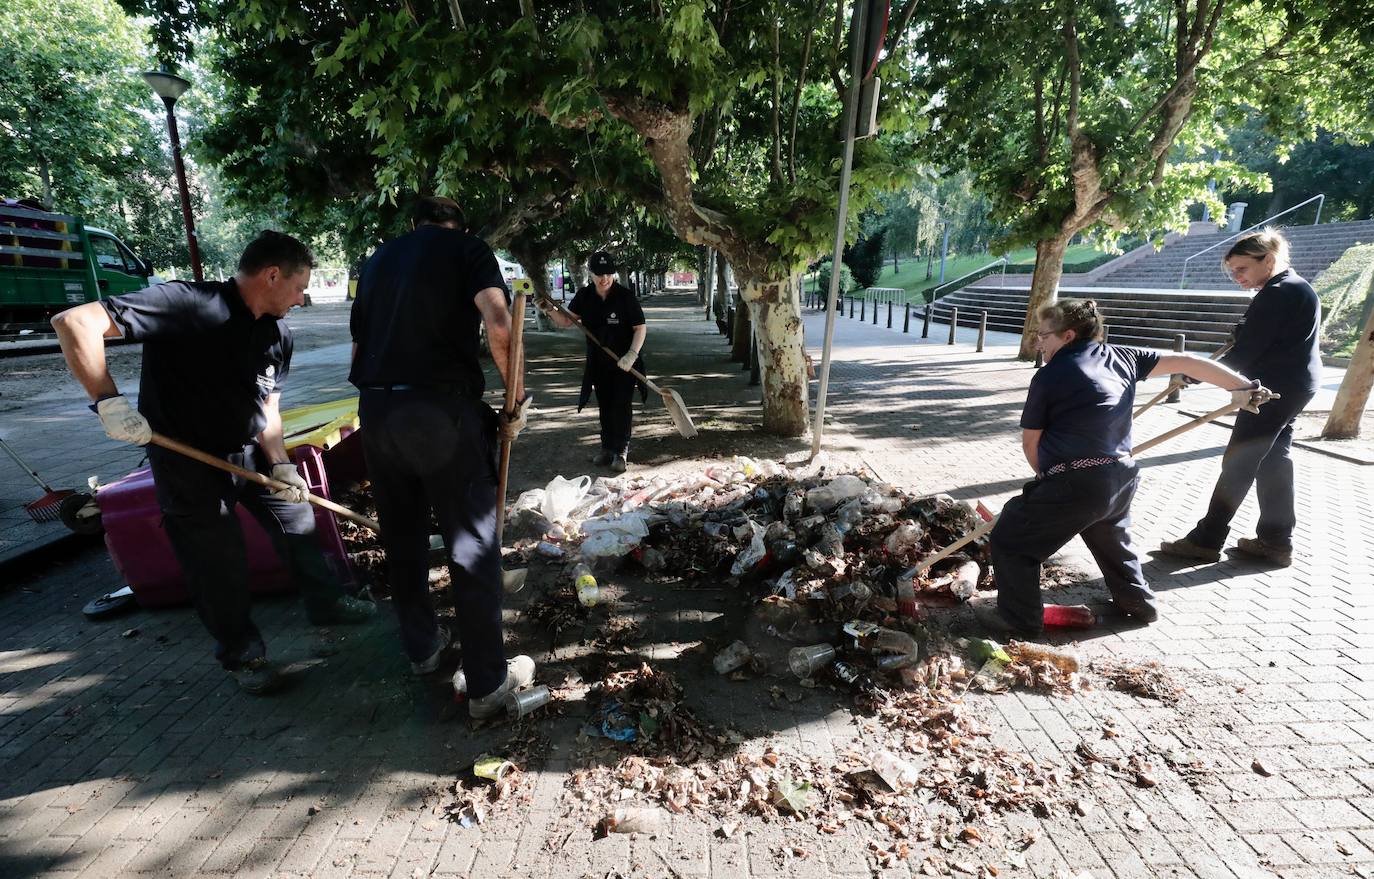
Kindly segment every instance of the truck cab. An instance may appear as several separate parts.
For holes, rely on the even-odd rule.
[[[43,210],[26,203],[0,200],[0,324],[17,324],[43,321],[50,315],[69,307],[149,287],[152,274],[151,265],[137,256],[110,231],[85,226],[80,217]]]

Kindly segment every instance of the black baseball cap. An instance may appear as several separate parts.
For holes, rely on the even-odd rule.
[[[614,258],[610,253],[603,251],[597,251],[588,259],[588,267],[593,274],[600,275],[607,275],[615,273],[618,268],[617,264]]]

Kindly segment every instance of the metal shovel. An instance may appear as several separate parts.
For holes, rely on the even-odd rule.
[[[685,438],[695,438],[697,432],[683,400],[677,391],[671,388],[662,388],[633,368],[628,371],[655,393],[660,395],[678,433]],[[552,299],[543,300],[569,320],[594,344],[612,359],[618,361],[620,357],[607,347],[574,315]]]

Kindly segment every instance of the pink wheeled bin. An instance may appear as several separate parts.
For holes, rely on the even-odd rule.
[[[116,567],[127,582],[140,606],[159,607],[189,603],[190,596],[180,567],[164,528],[150,468],[144,468],[97,489],[96,499],[105,533],[105,543]],[[353,398],[282,412],[288,450],[314,494],[331,499],[331,486],[345,488],[366,476],[357,419],[357,398]],[[259,594],[279,593],[292,589],[288,571],[257,521],[240,506],[237,513],[244,532],[250,572],[250,591]],[[333,513],[314,507],[318,539],[326,564],[349,592],[358,586]]]

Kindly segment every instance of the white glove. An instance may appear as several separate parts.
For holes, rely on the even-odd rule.
[[[100,401],[96,404],[95,409],[108,436],[113,439],[142,446],[148,444],[152,437],[152,430],[148,420],[130,406],[127,398],[121,394]]]
[[[504,411],[500,413],[498,428],[499,437],[506,441],[514,441],[526,425],[527,411],[533,399],[528,395],[522,400],[517,403],[513,412],[508,413]]]
[[[270,475],[272,479],[285,484],[283,488],[272,488],[270,492],[272,496],[286,502],[293,503],[306,503],[309,490],[309,486],[298,470],[296,465],[292,463],[278,463],[272,465]]]
[[[558,312],[558,307],[551,299],[542,297],[536,297],[534,304],[537,309],[547,315],[552,316]]]
[[[1260,405],[1277,396],[1263,387],[1258,380],[1252,380],[1249,385],[1231,391],[1232,404],[1240,406],[1242,410],[1258,414]]]
[[[617,362],[617,366],[623,371],[631,371],[640,353],[632,349],[620,358]]]

